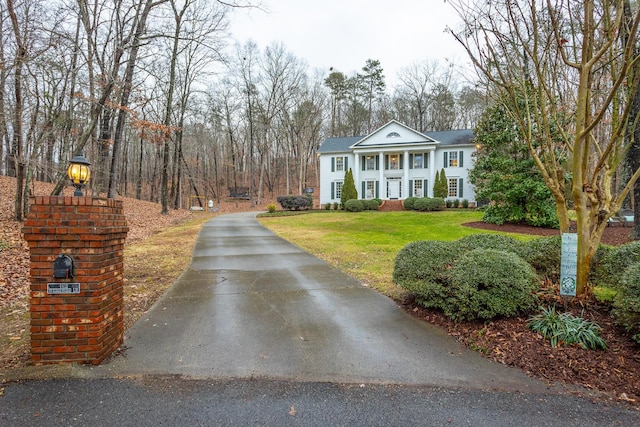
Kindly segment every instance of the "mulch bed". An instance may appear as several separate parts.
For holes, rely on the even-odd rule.
[[[577,299],[570,301],[561,299],[553,289],[554,285],[550,284],[545,305],[555,304],[559,312],[570,311],[575,315],[596,323],[602,328],[601,335],[607,342],[608,349],[604,351],[586,350],[577,346],[551,347],[550,342],[527,328],[528,318],[499,319],[488,322],[453,322],[440,312],[424,309],[410,299],[402,302],[403,308],[416,317],[441,327],[466,346],[495,361],[522,369],[528,375],[553,384],[564,384],[568,386],[578,386],[596,392],[602,399],[622,402],[640,408],[640,347],[628,337],[622,329],[617,326],[609,312],[610,307],[591,301]],[[558,230],[510,224],[506,225],[487,224],[482,221],[464,224],[470,227],[499,231],[547,236],[560,235]],[[603,243],[617,245],[629,242],[630,227],[607,227],[602,240]]]
[[[480,221],[462,224],[465,226],[482,229],[505,232],[527,234],[542,236],[551,236],[560,235],[560,231],[556,229],[543,228],[517,224],[507,224],[499,225],[487,223]],[[630,236],[632,229],[633,228],[620,225],[606,227],[601,240],[602,244],[615,245],[619,245],[633,241]]]

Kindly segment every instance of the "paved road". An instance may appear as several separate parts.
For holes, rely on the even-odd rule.
[[[58,367],[58,379],[10,383],[0,387],[0,425],[16,426],[211,425],[370,425],[527,426],[640,425],[640,412],[618,405],[607,405],[567,394],[525,376],[518,370],[493,363],[468,350],[436,328],[413,319],[389,300],[261,227],[252,214],[235,214],[216,217],[203,227],[196,244],[192,265],[150,311],[127,332],[125,352],[99,367]]]

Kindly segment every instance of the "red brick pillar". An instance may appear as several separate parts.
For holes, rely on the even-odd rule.
[[[99,364],[122,344],[124,329],[123,304],[123,251],[128,228],[123,211],[122,202],[111,199],[84,197],[63,197],[38,196],[30,198],[30,211],[26,218],[23,229],[24,237],[30,248],[30,267],[31,360],[32,364],[45,364],[69,362]],[[67,278],[54,278],[54,262],[61,253],[73,258],[74,276]]]

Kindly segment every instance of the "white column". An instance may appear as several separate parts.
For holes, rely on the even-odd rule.
[[[433,197],[432,190],[434,183],[435,175],[436,171],[435,162],[436,151],[434,150],[429,152],[429,174],[428,172],[429,177],[428,184],[429,188],[427,189],[427,193],[429,197]]]
[[[409,152],[405,150],[403,157],[403,180],[400,197],[401,199],[405,199],[411,194],[411,190],[409,188]]]
[[[385,163],[384,154],[382,151],[378,153],[379,157],[379,166],[380,164],[379,173],[379,183],[380,199],[386,199],[386,188],[384,180],[384,173]]]
[[[354,183],[356,187],[357,193],[358,194],[360,199],[364,198],[364,197],[361,193],[360,195],[361,189],[361,185],[359,181],[360,163],[360,155],[356,152],[354,152],[354,160],[353,173]]]

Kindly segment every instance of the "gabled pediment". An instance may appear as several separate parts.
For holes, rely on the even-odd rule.
[[[405,146],[420,144],[437,144],[437,141],[394,120],[392,120],[351,146],[352,149],[371,147]]]

